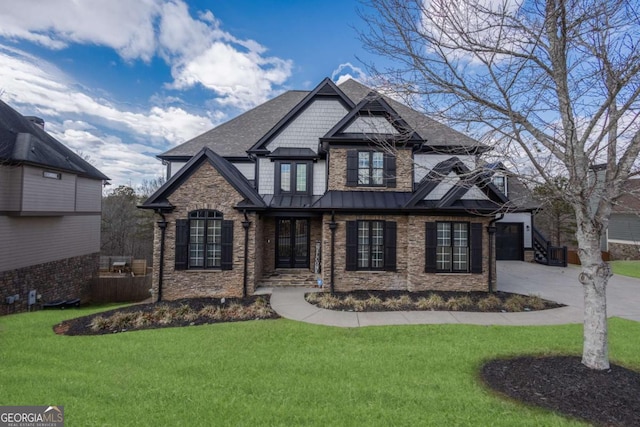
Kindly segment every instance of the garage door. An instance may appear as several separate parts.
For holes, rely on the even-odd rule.
[[[496,223],[496,260],[523,260],[523,223]]]

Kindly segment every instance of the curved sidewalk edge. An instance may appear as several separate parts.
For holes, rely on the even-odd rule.
[[[336,311],[319,308],[305,301],[304,294],[311,292],[319,292],[316,288],[273,288],[271,295],[271,306],[280,316],[288,319],[321,325],[344,327],[355,327],[389,325],[434,324],[508,325],[517,326],[550,325],[557,325],[583,322],[583,314],[582,309],[569,306],[553,309],[531,312],[509,313],[493,313],[430,311],[367,312],[350,312]]]

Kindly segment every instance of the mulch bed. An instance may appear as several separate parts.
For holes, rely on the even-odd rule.
[[[264,299],[268,303],[271,295],[263,295],[244,298],[199,298],[183,299],[172,301],[165,301],[158,303],[139,304],[98,313],[61,322],[53,327],[54,332],[61,335],[98,335],[137,330],[190,326],[226,322],[251,320],[243,317],[233,318],[227,318],[223,320],[215,320],[209,317],[203,316],[188,320],[176,319],[169,323],[155,323],[139,327],[129,327],[124,330],[93,330],[90,325],[93,319],[99,316],[108,317],[116,313],[132,313],[137,312],[152,313],[160,304],[172,309],[177,309],[184,306],[188,306],[193,310],[198,312],[207,306],[228,307],[232,304],[238,304],[244,307],[252,306],[258,299]],[[270,308],[270,314],[260,319],[276,319],[281,317]]]
[[[356,299],[361,300],[366,300],[371,296],[375,296],[383,300],[391,298],[396,298],[407,295],[415,302],[421,298],[427,298],[433,294],[440,295],[445,301],[451,298],[469,297],[473,300],[473,305],[469,307],[465,307],[462,311],[471,312],[507,312],[503,309],[491,310],[483,310],[477,306],[478,301],[490,295],[494,295],[504,303],[508,298],[518,294],[498,291],[491,293],[480,291],[463,292],[459,291],[423,291],[419,292],[397,291],[374,291],[364,291],[336,292],[335,296],[342,299],[348,296],[352,296]],[[404,306],[393,308],[379,306],[374,309],[366,308],[360,311],[366,312],[420,310],[412,306]],[[566,306],[552,301],[541,299],[544,304],[543,310],[563,307]],[[334,310],[353,311],[354,307],[345,303],[332,308]],[[523,311],[536,311],[536,310],[526,306]],[[317,306],[318,302],[309,302]],[[440,310],[447,310],[445,307]]]
[[[612,364],[610,369],[605,371],[592,370],[583,365],[579,357],[571,356],[551,356],[549,357],[524,357],[491,361],[482,366],[481,377],[491,388],[516,400],[545,408],[598,425],[607,426],[640,426],[640,373]]]

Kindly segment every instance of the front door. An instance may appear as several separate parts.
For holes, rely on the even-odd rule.
[[[276,236],[276,268],[309,268],[309,219],[287,218],[285,219],[277,219]]]
[[[498,222],[496,225],[496,240],[495,244],[496,248],[496,260],[523,260],[523,223],[502,223]]]

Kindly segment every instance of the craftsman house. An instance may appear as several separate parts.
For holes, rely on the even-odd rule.
[[[109,178],[55,139],[44,130],[44,121],[35,117],[25,117],[0,100],[0,314],[12,313],[25,310],[39,302],[84,299],[89,298],[89,279],[98,274],[99,263],[102,183]]]
[[[479,157],[488,147],[424,115],[351,79],[337,86],[327,78],[311,91],[289,91],[159,156],[167,167],[167,182],[140,207],[156,211],[159,224],[155,232],[154,289],[162,300],[198,296],[239,296],[276,283],[322,283],[326,289],[338,291],[361,290],[487,290],[495,280],[495,247],[492,242],[500,213],[518,209],[493,182],[493,171],[478,167]]]

